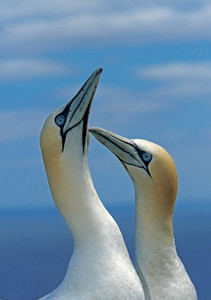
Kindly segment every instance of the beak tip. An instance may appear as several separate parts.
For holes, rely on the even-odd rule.
[[[97,69],[92,73],[96,75],[94,76],[99,76],[100,77],[103,70],[103,68],[99,68]]]
[[[88,129],[90,133],[94,135],[94,137],[97,133],[99,128],[97,127],[92,127]]]

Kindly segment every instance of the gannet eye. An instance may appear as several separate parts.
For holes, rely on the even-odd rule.
[[[56,117],[55,122],[58,126],[62,126],[65,122],[65,118],[66,120],[65,116],[61,115],[60,115]]]
[[[146,162],[150,162],[152,159],[152,155],[150,153],[146,152],[145,151],[142,155],[142,159]]]

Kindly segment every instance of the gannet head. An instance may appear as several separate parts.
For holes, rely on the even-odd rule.
[[[125,138],[103,129],[95,127],[88,130],[95,136],[95,138],[103,144],[117,156],[127,171],[131,178],[137,192],[143,196],[141,198],[151,215],[158,215],[166,220],[172,221],[172,217],[176,198],[178,184],[176,168],[174,163],[171,157],[165,149],[158,145],[146,140],[136,139],[132,140]]]
[[[94,95],[103,69],[97,69],[87,80],[73,99],[66,104],[54,111],[47,119],[41,132],[40,143],[44,162],[49,183],[54,200],[58,204],[58,199],[61,199],[61,193],[65,193],[65,189],[63,187],[68,185],[67,181],[69,177],[74,176],[74,172],[80,169],[80,164],[87,158],[88,144],[88,119]]]
[[[41,132],[40,143],[44,160],[60,158],[66,152],[71,150],[71,148],[80,147],[80,149],[76,149],[82,154],[86,154],[87,143],[88,135],[87,131],[88,121],[90,110],[95,92],[98,84],[102,69],[97,69],[89,78],[84,84],[74,98],[66,104],[59,108],[54,111],[47,119],[45,123]]]

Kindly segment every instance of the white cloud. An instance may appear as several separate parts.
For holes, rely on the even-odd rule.
[[[8,20],[9,17],[11,21],[18,20],[22,18],[27,19],[27,18],[42,17],[49,18],[67,15],[68,14],[73,14],[82,11],[90,11],[97,10],[101,6],[97,0],[92,0],[88,2],[85,0],[44,0],[46,1],[39,0],[35,1],[21,0],[12,0],[8,1],[0,2],[0,20]]]
[[[148,93],[149,97],[165,98],[170,97],[182,97],[182,100],[189,97],[195,98],[201,101],[198,96],[202,96],[206,101],[207,96],[211,96],[211,61],[205,62],[199,62],[193,63],[181,62],[177,62],[166,64],[143,67],[136,70],[136,73],[139,78],[161,83],[160,88],[155,88]]]
[[[169,81],[175,80],[180,81],[187,80],[192,81],[192,80],[200,82],[203,81],[209,81],[210,83],[211,77],[211,62],[207,61],[209,62],[198,62],[194,63],[194,62],[189,63],[185,62],[178,62],[146,67],[144,68],[140,68],[137,72],[138,76],[142,77],[143,78],[162,81],[162,80]]]
[[[37,108],[31,108],[33,109],[10,110],[0,112],[0,143],[11,142],[18,140],[16,139],[21,139],[30,138],[36,136],[39,138],[40,131],[48,114],[44,110]]]
[[[0,61],[0,80],[20,80],[33,78],[37,78],[49,76],[58,76],[67,74],[69,72],[68,68],[58,63],[37,59],[12,59],[14,60],[10,60]]]
[[[176,98],[182,100],[193,100],[200,101],[200,102],[204,100],[205,102],[208,100],[207,104],[211,103],[209,102],[211,101],[207,99],[210,99],[211,93],[211,87],[208,83],[205,83],[187,82],[173,82],[169,87],[166,83],[166,86],[161,88],[155,89],[150,92],[149,93],[149,97],[157,97],[157,99],[161,99],[162,98],[163,100],[168,99],[174,99]]]
[[[0,13],[2,22],[0,36],[1,52],[10,51],[44,51],[53,49],[68,48],[73,48],[77,46],[90,47],[98,45],[121,44],[129,43],[138,44],[142,44],[147,42],[166,41],[170,41],[211,40],[211,34],[210,30],[211,24],[211,6],[205,1],[195,2],[194,8],[184,9],[184,3],[179,0],[178,5],[172,5],[165,1],[150,1],[147,5],[145,1],[134,1],[132,4],[128,1],[98,1],[94,0],[90,1],[48,1],[43,2],[39,1],[34,2],[22,1],[12,1],[5,3],[0,2]]]

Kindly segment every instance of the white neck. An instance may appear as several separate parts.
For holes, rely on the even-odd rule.
[[[61,285],[53,293],[57,297],[62,293],[70,295],[78,299],[84,295],[89,294],[86,299],[108,299],[110,294],[112,299],[143,299],[143,291],[138,277],[132,265],[120,231],[116,223],[104,207],[97,194],[94,187],[89,170],[87,154],[82,154],[78,147],[72,147],[69,153],[64,152],[62,157],[58,164],[53,163],[53,168],[46,167],[47,172],[52,194],[56,205],[60,212],[62,214],[73,237],[75,247],[64,279]]]
[[[112,218],[104,207],[97,194],[92,181],[88,165],[88,159],[86,153],[83,155],[77,150],[71,149],[71,156],[65,154],[61,160],[60,173],[59,181],[50,183],[51,189],[55,203],[60,212],[63,216],[74,239],[75,247],[84,247],[84,244],[93,245],[94,242],[99,244],[101,240],[105,244],[104,236],[107,232],[108,228],[110,229],[111,225],[116,227],[116,224]],[[72,155],[74,158],[70,159]]]
[[[136,221],[135,244],[135,251],[136,261],[144,275],[146,280],[147,284],[150,284],[151,276],[155,277],[161,274],[162,272],[165,273],[165,265],[171,258],[175,259],[176,254],[175,250],[174,239],[170,232],[168,236],[162,229],[162,225],[159,222],[151,212],[141,194],[136,190]],[[153,274],[151,271],[153,268]]]
[[[135,245],[135,261],[137,272],[140,273],[140,279],[144,281],[143,287],[146,295],[148,295],[148,299],[152,300],[169,299],[195,299],[196,296],[194,288],[185,270],[183,265],[178,256],[176,251],[172,226],[165,226],[162,221],[152,210],[148,205],[139,188],[135,186],[136,194],[136,222]]]
[[[85,285],[85,282],[89,282],[89,276],[99,276],[102,271],[102,268],[107,258],[111,255],[110,250],[116,248],[116,251],[122,251],[121,247],[119,247],[120,237],[116,224],[102,204],[95,190],[89,171],[87,157],[80,161],[74,160],[74,165],[76,161],[77,168],[74,168],[74,172],[70,171],[72,166],[67,167],[68,172],[75,175],[67,178],[71,178],[66,184],[66,188],[68,199],[61,200],[67,201],[65,207],[61,207],[60,210],[74,239],[74,251],[65,277],[64,284],[68,290],[74,281],[80,280],[82,285]],[[95,270],[95,274],[93,274],[93,269]]]

